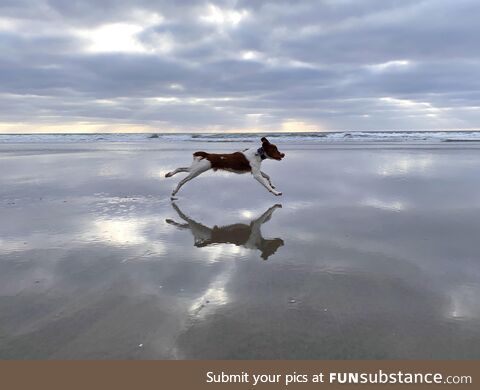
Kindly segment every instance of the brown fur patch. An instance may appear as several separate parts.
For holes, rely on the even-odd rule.
[[[208,160],[211,164],[214,170],[220,169],[225,170],[230,170],[242,172],[247,172],[251,171],[251,167],[248,160],[243,153],[239,152],[228,154],[216,154],[200,151],[194,153],[194,156],[204,158]]]

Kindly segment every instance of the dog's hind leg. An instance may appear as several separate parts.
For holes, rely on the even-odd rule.
[[[204,159],[199,160],[195,161],[189,169],[189,175],[188,175],[180,181],[175,189],[172,193],[171,195],[173,198],[183,185],[197,176],[211,168],[211,164],[208,160]]]
[[[178,168],[166,174],[165,175],[166,178],[171,177],[178,173],[185,172],[190,172],[195,169],[195,168],[200,161],[203,160],[203,157],[194,155],[193,160],[193,161],[190,167],[184,167]]]
[[[172,171],[165,174],[165,177],[170,177],[178,173],[183,172],[189,172],[190,168],[182,167],[183,168],[178,168]]]
[[[195,246],[203,246],[211,240],[212,234],[212,229],[192,219],[182,212],[178,206],[172,201],[172,206],[180,217],[181,218],[188,223],[181,226],[187,225],[188,230],[189,228],[194,236]]]
[[[182,224],[175,221],[171,219],[166,219],[165,222],[169,224],[178,227],[176,228],[185,229],[189,229],[189,225],[188,223],[184,223]]]

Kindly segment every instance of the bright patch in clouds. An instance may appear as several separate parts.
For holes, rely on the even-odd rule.
[[[174,83],[173,83],[169,85],[169,88],[172,90],[182,91],[185,90],[184,86],[180,84]]]
[[[223,9],[213,4],[208,4],[205,14],[200,17],[201,20],[207,23],[215,25],[219,27],[236,27],[249,13],[245,10],[238,11],[231,9]]]
[[[371,207],[381,209],[392,211],[399,212],[405,209],[406,207],[404,203],[400,201],[386,201],[381,199],[373,198],[368,198],[361,202],[361,204]]]
[[[244,60],[256,60],[260,58],[261,56],[261,54],[255,51],[244,51],[243,53],[242,51],[241,58]]]
[[[13,20],[5,18],[0,18],[0,31],[15,31],[15,30],[17,26],[15,22]]]
[[[76,35],[88,41],[86,50],[93,53],[112,52],[139,53],[156,52],[154,51],[165,53],[172,49],[173,45],[173,39],[170,34],[155,34],[152,45],[147,45],[139,41],[139,35],[148,28],[154,26],[158,25],[164,22],[164,18],[158,13],[149,14],[139,11],[133,12],[133,20],[128,22],[121,22],[105,24],[95,28],[75,31]]]
[[[88,52],[146,52],[147,50],[142,44],[138,42],[136,35],[140,33],[143,29],[141,26],[132,24],[122,23],[116,23],[112,24],[107,24],[95,29],[80,31],[78,34],[90,42],[87,47]]]
[[[288,120],[284,122],[283,122],[281,126],[281,130],[283,131],[290,132],[303,132],[316,131],[320,131],[322,130],[318,125],[305,122],[306,121]]]
[[[422,113],[428,116],[436,116],[443,111],[442,109],[435,107],[429,102],[420,102],[412,100],[406,99],[402,99],[390,97],[383,97],[379,100],[388,104],[398,108],[399,109]]]
[[[382,72],[390,70],[395,70],[404,69],[411,65],[411,62],[407,60],[392,60],[394,61],[390,61],[382,63],[370,65],[367,67],[374,72]]]

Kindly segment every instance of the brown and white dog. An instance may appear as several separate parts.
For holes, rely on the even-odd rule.
[[[262,144],[260,148],[247,149],[242,151],[228,154],[216,154],[200,151],[193,153],[193,161],[190,167],[177,168],[173,171],[167,173],[164,177],[170,177],[180,172],[188,172],[189,174],[179,182],[177,186],[171,194],[172,198],[176,195],[180,188],[186,183],[202,173],[211,169],[216,170],[223,170],[241,174],[250,172],[256,180],[266,188],[270,192],[277,196],[283,195],[282,193],[275,190],[275,186],[271,183],[270,178],[267,174],[261,171],[261,164],[264,159],[282,160],[285,154],[278,151],[276,145],[270,143],[266,137],[261,138]]]

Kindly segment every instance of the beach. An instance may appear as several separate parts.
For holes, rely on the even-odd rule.
[[[286,155],[284,161],[264,161],[262,168],[283,195],[275,198],[250,176],[210,171],[183,186],[173,204],[169,194],[184,174],[166,179],[164,173],[191,163],[193,151],[230,152],[253,146],[244,142],[193,142],[0,143],[0,359],[480,359],[480,267],[479,256],[480,208],[480,142],[433,143],[319,144],[300,142],[277,144]]]

